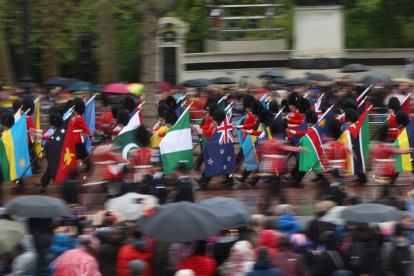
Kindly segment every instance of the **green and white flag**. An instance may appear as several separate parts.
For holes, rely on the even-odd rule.
[[[126,159],[128,159],[130,150],[139,148],[136,138],[135,130],[141,125],[141,123],[139,115],[140,111],[137,111],[130,120],[129,122],[120,132],[114,139],[112,142],[112,144],[120,149],[122,153],[122,157]]]
[[[174,169],[177,163],[181,161],[187,162],[187,166],[189,169],[193,162],[193,156],[192,141],[190,123],[189,107],[182,113],[182,114],[174,126],[173,126],[166,132],[166,136],[162,140],[160,144],[160,151],[165,175],[166,174],[174,173]]]

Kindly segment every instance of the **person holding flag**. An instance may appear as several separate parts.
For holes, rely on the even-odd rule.
[[[164,100],[160,100],[158,104],[157,110],[158,114],[158,121],[151,130],[152,132],[157,131],[162,127],[163,127],[166,125],[165,120],[165,113],[167,109],[168,111],[168,107]]]
[[[108,132],[111,137],[111,139],[113,139],[118,135],[121,130],[120,126],[115,122],[110,128]],[[111,107],[111,111],[113,118],[116,122],[117,118],[117,116],[119,111],[125,111],[125,107],[119,104],[116,104]]]
[[[396,118],[395,114],[401,109],[401,105],[399,99],[396,97],[391,97],[387,105],[388,111],[390,115],[387,119],[388,131],[388,136],[389,142],[393,142],[397,139],[399,132],[398,126],[396,122]]]
[[[130,170],[135,171],[134,176],[134,182],[141,182],[146,173],[142,166],[149,166],[154,163],[150,161],[156,153],[153,149],[149,147],[150,143],[151,134],[144,125],[140,125],[135,131],[135,139],[139,147],[135,150],[130,158],[131,164]]]
[[[32,170],[35,175],[39,172],[39,163],[37,159],[36,158],[36,153],[34,149],[35,145],[34,143],[35,141],[30,131],[32,129],[36,129],[35,127],[31,116],[34,111],[35,107],[35,104],[33,100],[30,96],[28,96],[24,98],[23,97],[21,111],[22,113],[26,113],[26,118],[27,133],[28,145],[30,156],[30,160],[32,163]]]
[[[169,129],[175,124],[178,119],[176,114],[175,111],[167,107],[165,111],[163,116],[165,120],[165,125],[161,127],[157,130],[153,131],[153,135],[151,138],[151,144],[153,148],[159,148],[159,145]]]
[[[254,127],[256,123],[256,118],[253,116],[252,111],[252,106],[254,101],[255,103],[255,98],[251,95],[248,94],[243,97],[243,109],[245,116],[245,118],[243,124],[234,127],[239,129],[250,130]],[[248,134],[244,134],[242,139],[246,139],[247,135]],[[260,105],[263,106],[261,102],[259,100]]]
[[[3,134],[10,130],[10,129],[14,124],[15,123],[14,116],[8,109],[5,109],[1,111],[0,116],[0,124],[2,127],[4,132],[0,132],[0,139],[3,135]],[[3,193],[2,186],[4,179],[4,175],[3,170],[5,171],[8,166],[7,166],[1,162],[0,163],[0,204],[2,207],[3,199]]]
[[[291,139],[292,137],[292,132],[291,134],[289,130],[296,131],[302,123],[303,122],[303,118],[298,109],[298,107],[299,95],[295,92],[291,92],[288,97],[287,101],[290,112],[288,113],[286,117],[287,127],[289,131],[288,133],[287,131],[288,137],[286,138]]]

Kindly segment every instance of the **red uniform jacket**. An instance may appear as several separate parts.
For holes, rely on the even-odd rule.
[[[287,126],[289,130],[297,130],[302,122],[303,122],[303,118],[301,114],[296,110],[293,110],[288,114],[286,119],[287,121]],[[288,138],[292,138],[292,134],[288,133]]]
[[[27,131],[27,135],[28,143],[34,143],[34,139],[32,139],[32,137],[30,133],[30,128],[35,129],[35,126],[34,125],[31,117],[27,115],[26,117]]]
[[[211,116],[209,115],[207,115],[206,120],[205,118],[204,124],[201,125],[200,123],[200,127],[202,130],[210,128],[211,125],[213,121],[212,120]]]
[[[372,168],[373,168],[374,174],[390,176],[391,175],[398,175],[395,172],[395,165],[394,154],[402,154],[411,152],[411,149],[395,149],[391,143],[372,143],[371,146]]]
[[[190,269],[194,271],[195,275],[196,276],[212,276],[216,275],[217,265],[216,261],[210,257],[209,256],[193,255],[194,254],[190,255],[185,259],[181,261],[178,265],[177,271],[180,270],[186,269]]]
[[[119,163],[129,163],[129,161],[114,153],[114,147],[107,145],[97,146],[93,153],[91,157],[93,164],[95,164],[94,175],[101,179],[115,179],[121,177],[123,174],[123,172],[118,164]]]
[[[325,155],[322,161],[323,166],[328,169],[333,169],[337,168],[341,171],[346,171],[347,169],[347,155],[349,151],[348,147],[343,143],[342,142],[334,141],[335,142],[330,142],[326,144],[325,145]]]
[[[390,115],[387,122],[388,126],[389,137],[388,138],[390,142],[393,142],[398,138],[399,132],[398,126],[396,122],[396,118],[395,115]]]
[[[85,132],[87,136],[91,136],[91,132],[87,126],[84,120],[82,115],[77,115],[72,118],[73,131],[74,135],[74,142],[75,144],[80,143],[84,143],[85,139],[84,134]]]
[[[216,130],[216,126],[210,125],[211,126],[207,129],[203,129],[203,135],[207,136],[206,137],[207,142],[211,137],[215,131]]]
[[[113,139],[119,134],[122,129],[118,124],[114,124],[109,130],[109,132],[108,130],[109,134],[112,136],[112,140]]]
[[[303,131],[296,131],[296,135],[301,137],[305,136],[308,132],[309,128]]]
[[[250,130],[254,127],[256,123],[256,119],[254,117],[251,113],[248,113],[245,118],[244,121],[244,123],[241,129]],[[243,136],[243,139],[246,139],[248,134],[245,133]]]

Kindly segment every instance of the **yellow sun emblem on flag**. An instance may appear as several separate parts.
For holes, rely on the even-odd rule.
[[[26,160],[23,158],[22,157],[19,161],[19,166],[22,168],[26,166]]]
[[[318,123],[321,128],[325,128],[326,126],[326,119],[323,119],[318,122],[320,123]]]
[[[62,169],[64,169],[72,163],[72,159],[75,155],[72,153],[71,152],[69,148],[67,146],[66,148],[66,153],[64,155],[64,164],[62,165]]]

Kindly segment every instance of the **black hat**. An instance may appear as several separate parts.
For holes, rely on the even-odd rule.
[[[122,102],[122,105],[127,109],[129,113],[133,112],[134,108],[135,110],[136,105],[135,101],[132,97],[128,96],[124,97],[124,98]]]
[[[309,100],[306,99],[302,97],[299,97],[297,105],[299,113],[304,114],[305,114],[305,112],[309,109],[311,109],[311,106]]]
[[[379,133],[379,140],[383,142],[386,142],[388,139],[388,124],[382,124],[384,125],[380,128]]]
[[[329,130],[332,137],[336,140],[338,140],[342,133],[341,129],[342,127],[342,126],[341,122],[335,119],[331,119],[329,123],[328,124]]]
[[[335,107],[331,109],[331,112],[332,116],[340,115],[341,113],[341,109],[336,107]]]
[[[265,109],[260,114],[259,119],[260,117],[260,122],[266,125],[266,126],[270,126],[270,125],[274,119],[275,116],[271,110]]]
[[[170,109],[167,109],[165,112],[165,123],[168,124],[174,125],[178,119],[176,114],[174,110]]]
[[[177,104],[175,98],[171,96],[169,96],[165,99],[167,100],[165,101],[167,105],[170,109],[175,110],[177,108]]]
[[[274,113],[278,113],[279,109],[279,105],[277,101],[275,100],[273,100],[269,102],[269,110]]]
[[[5,126],[11,128],[14,124],[15,122],[13,114],[12,115],[11,111],[5,111],[1,113],[1,115],[0,122],[2,126]]]
[[[281,106],[283,109],[283,111],[281,112],[285,113],[289,112],[289,108],[287,99],[283,99],[281,102]]]
[[[114,119],[117,119],[117,115],[120,110],[125,110],[124,106],[123,106],[120,104],[116,104],[111,107],[111,112]]]
[[[209,116],[212,117],[213,117],[215,110],[216,110],[221,107],[219,105],[218,103],[212,103],[211,105],[210,103],[209,110]]]
[[[282,120],[274,119],[271,123],[269,127],[271,132],[272,136],[281,135],[282,135],[285,129],[283,125],[283,121]]]
[[[204,105],[204,111],[205,109],[207,112],[207,108],[213,103],[218,103],[218,101],[216,97],[212,96],[210,96],[206,101]]]
[[[357,110],[357,104],[355,100],[351,99],[347,98],[349,99],[345,99],[342,105],[342,109],[346,111],[349,108],[356,110]]]
[[[401,105],[399,99],[396,97],[391,97],[389,100],[387,107],[388,109],[392,109],[396,112],[400,111],[401,107],[400,107]]]
[[[318,116],[316,112],[315,111],[311,109],[307,109],[305,113],[305,119],[306,123],[309,123],[316,124],[318,120]]]
[[[352,109],[353,108],[348,108],[347,110],[346,108],[345,114],[345,118],[346,122],[350,122],[354,123],[357,122],[358,118],[359,118],[356,110]]]
[[[251,106],[253,116],[254,115],[259,116],[262,111],[263,109],[264,111],[264,107],[261,101],[257,100],[253,101],[253,102]]]
[[[64,113],[63,112],[62,107],[58,106],[51,106],[48,111],[49,114],[53,113],[57,113],[61,115],[62,117]]]
[[[75,106],[74,111],[78,112],[81,116],[84,113],[85,109],[85,104],[83,100],[77,97],[73,99],[73,105]]]
[[[226,113],[225,112],[222,108],[217,108],[219,109],[216,109],[213,115],[213,120],[219,124],[221,124],[226,117]]]
[[[69,109],[73,107],[74,103],[73,104],[73,100],[68,100],[65,104],[64,109],[63,107],[63,112],[66,113]]]
[[[243,109],[245,112],[246,108],[251,108],[253,101],[254,103],[255,98],[251,95],[248,94],[243,97]]]
[[[117,116],[116,120],[118,125],[122,125],[121,124],[125,126],[127,125],[130,119],[130,117],[129,113],[124,110],[119,110],[117,114]]]
[[[395,117],[396,115],[396,124],[399,125],[403,125],[404,127],[408,125],[409,121],[409,117],[408,116],[405,112],[400,110],[401,111],[396,112]]]
[[[12,105],[13,109],[13,113],[16,113],[22,106],[23,105],[22,100],[18,99],[17,99],[13,101]]]
[[[35,105],[33,100],[29,95],[22,100],[22,111],[24,112],[28,111],[27,114],[27,115],[31,115],[34,111]]]
[[[188,169],[187,163],[189,163],[184,161],[180,161],[176,163],[175,167],[175,171],[183,173],[186,173]]]
[[[160,118],[164,118],[166,110],[168,110],[168,106],[164,103],[166,102],[161,102],[161,100],[158,106],[158,117]]]
[[[49,114],[49,124],[52,126],[59,128],[63,122],[63,119],[61,114],[57,112],[53,112]]]
[[[150,144],[150,140],[151,134],[144,125],[140,125],[136,130],[136,139],[140,147],[146,147]]]
[[[298,105],[299,97],[298,93],[294,92],[293,92],[289,94],[287,99],[288,105],[292,105],[297,107]]]

